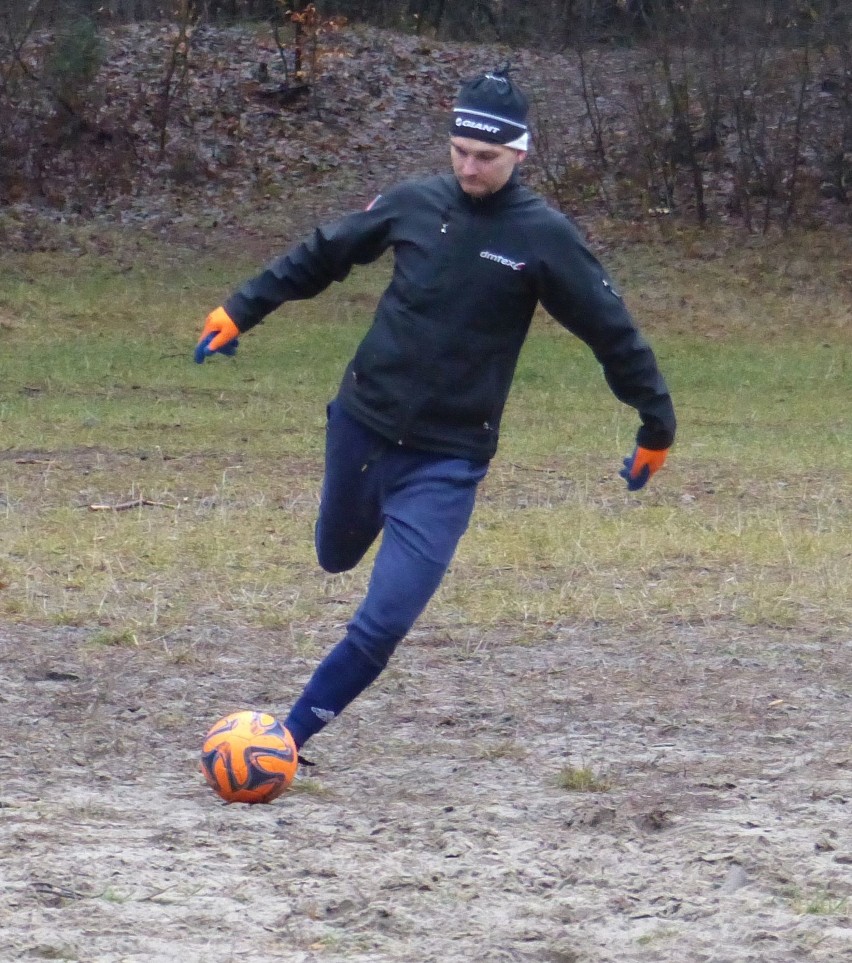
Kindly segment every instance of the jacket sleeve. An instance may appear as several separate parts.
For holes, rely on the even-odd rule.
[[[268,264],[258,275],[245,283],[223,305],[240,330],[245,332],[261,322],[263,318],[285,302],[312,298],[323,291],[334,281],[343,281],[354,265],[370,263],[379,258],[390,245],[394,206],[393,201],[380,195],[366,210],[349,215],[333,223],[317,228],[311,236]]]
[[[588,249],[570,222],[564,219],[568,234],[547,245],[547,253],[540,267],[539,298],[543,306],[558,322],[588,345],[601,365],[608,385],[617,399],[637,410],[642,422],[637,435],[637,444],[648,449],[661,450],[672,446],[676,429],[676,419],[669,390],[660,372],[652,349],[639,330],[613,283],[599,262]]]

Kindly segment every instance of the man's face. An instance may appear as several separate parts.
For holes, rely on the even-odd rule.
[[[491,144],[470,138],[460,137],[450,137],[452,168],[463,191],[474,198],[484,198],[501,189],[510,178],[516,165],[526,157],[526,152],[501,145]]]

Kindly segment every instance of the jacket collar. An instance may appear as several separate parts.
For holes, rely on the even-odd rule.
[[[506,183],[506,184],[496,192],[483,198],[475,198],[463,191],[455,175],[451,175],[457,194],[462,202],[472,210],[487,213],[497,210],[504,206],[520,186],[520,179],[517,166]]]

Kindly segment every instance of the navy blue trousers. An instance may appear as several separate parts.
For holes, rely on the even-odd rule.
[[[393,444],[349,416],[336,401],[331,403],[328,414],[325,472],[315,536],[318,561],[327,572],[338,573],[355,567],[381,533],[367,593],[348,625],[346,635],[316,669],[285,723],[300,746],[375,680],[439,587],[471,517],[478,485],[487,472],[488,462],[439,455]]]

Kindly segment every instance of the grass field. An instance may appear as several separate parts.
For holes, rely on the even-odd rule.
[[[369,566],[333,578],[318,571],[312,545],[327,401],[368,320],[387,266],[361,271],[312,302],[289,306],[244,339],[236,359],[190,360],[202,319],[257,263],[104,232],[61,234],[52,252],[0,255],[0,827],[0,959],[133,963],[201,963],[720,963],[834,963],[848,954],[852,934],[849,838],[852,410],[850,240],[827,233],[754,240],[609,228],[596,238],[660,358],[676,402],[681,430],[669,463],[644,491],[630,495],[616,472],[633,445],[636,416],[612,399],[589,352],[544,316],[536,318],[505,417],[503,443],[449,577],[381,679],[308,747],[316,765],[272,806],[221,807],[197,771],[201,737],[216,717],[240,707],[283,713],[359,602]]]
[[[852,465],[851,267],[849,242],[816,234],[735,247],[712,235],[619,239],[606,259],[656,349],[676,402],[680,426],[677,446],[664,473],[640,495],[627,495],[616,472],[633,443],[636,415],[612,399],[588,350],[542,315],[524,351],[504,424],[502,445],[451,577],[430,611],[432,620],[512,625],[522,632],[565,619],[696,622],[722,617],[812,631],[849,624],[852,583],[849,542]],[[356,596],[364,574],[323,578],[312,557],[311,531],[321,468],[324,410],[387,275],[386,263],[361,271],[312,302],[288,306],[244,339],[237,360],[194,365],[190,353],[205,313],[258,264],[229,262],[124,237],[93,243],[76,238],[77,250],[3,257],[0,297],[3,538],[1,611],[6,617],[76,624],[97,618],[107,638],[144,642],[217,604],[231,617],[259,624],[298,627],[324,616],[328,595]],[[154,503],[118,512],[105,509],[141,498]]]

